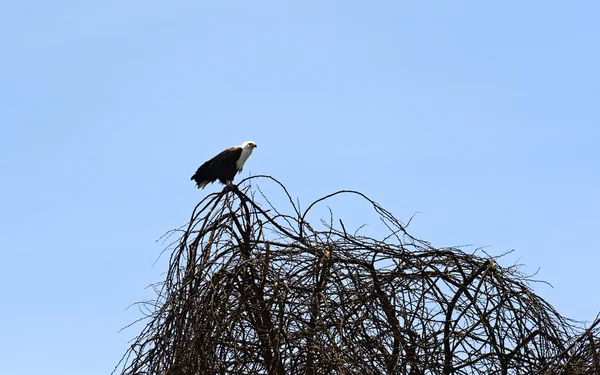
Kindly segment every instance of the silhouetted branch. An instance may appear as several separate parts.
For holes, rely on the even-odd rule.
[[[600,324],[597,319],[587,331],[561,315],[530,289],[531,278],[519,272],[516,266],[500,267],[500,257],[480,257],[455,248],[437,248],[408,234],[406,225],[365,195],[355,191],[340,191],[316,200],[303,212],[280,182],[269,176],[254,176],[235,186],[207,196],[194,208],[189,224],[172,233],[181,232],[181,237],[168,248],[171,252],[167,278],[156,287],[157,299],[143,304],[147,309],[146,325],[137,336],[119,364],[121,374],[518,374],[600,374],[598,354]],[[319,205],[339,195],[353,196],[371,206],[389,232],[380,240],[350,233],[341,219],[336,221],[330,211],[330,220],[319,225],[307,221],[308,214]],[[289,201],[291,214],[274,206],[261,190],[256,195],[250,184],[260,180],[281,189]]]

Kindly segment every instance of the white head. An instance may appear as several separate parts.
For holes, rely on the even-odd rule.
[[[247,141],[240,145],[243,149],[247,149],[251,151],[258,146],[252,141]]]
[[[251,154],[254,148],[258,147],[257,146],[254,142],[250,141],[246,141],[241,145],[239,146],[242,148],[242,152],[239,159],[237,160],[236,165],[238,171],[241,171],[245,162]]]

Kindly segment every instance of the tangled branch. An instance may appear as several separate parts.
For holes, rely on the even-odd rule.
[[[599,374],[600,368],[598,357],[599,320],[583,333],[575,323],[563,317],[548,303],[532,292],[530,278],[520,272],[516,266],[503,267],[498,263],[501,257],[477,256],[455,248],[436,248],[409,235],[405,225],[371,199],[356,191],[341,191],[321,198],[302,211],[281,183],[269,176],[246,178],[244,188],[228,188],[208,196],[197,205],[188,224],[179,230],[180,236],[168,249],[172,250],[166,279],[156,286],[157,300],[145,304],[147,324],[135,339],[118,366],[123,374],[516,374]],[[308,212],[337,195],[354,196],[370,205],[389,231],[389,235],[380,240],[347,232],[343,221],[334,222],[333,216],[318,226],[307,222]],[[289,200],[292,214],[281,212],[258,190],[250,184],[256,180],[276,184]]]

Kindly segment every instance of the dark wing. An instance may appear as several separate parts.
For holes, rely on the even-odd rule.
[[[202,164],[191,178],[191,180],[195,180],[199,184],[204,181],[213,182],[217,179],[228,180],[232,180],[236,172],[236,163],[241,154],[242,148],[240,147],[232,147],[223,151],[211,159]]]

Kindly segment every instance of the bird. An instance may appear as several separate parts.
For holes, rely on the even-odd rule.
[[[247,141],[238,146],[231,147],[223,151],[201,165],[190,179],[196,182],[198,189],[204,189],[209,183],[213,183],[217,180],[223,184],[232,187],[234,178],[236,174],[241,172],[245,163],[254,150],[257,146],[255,142],[251,141]]]

